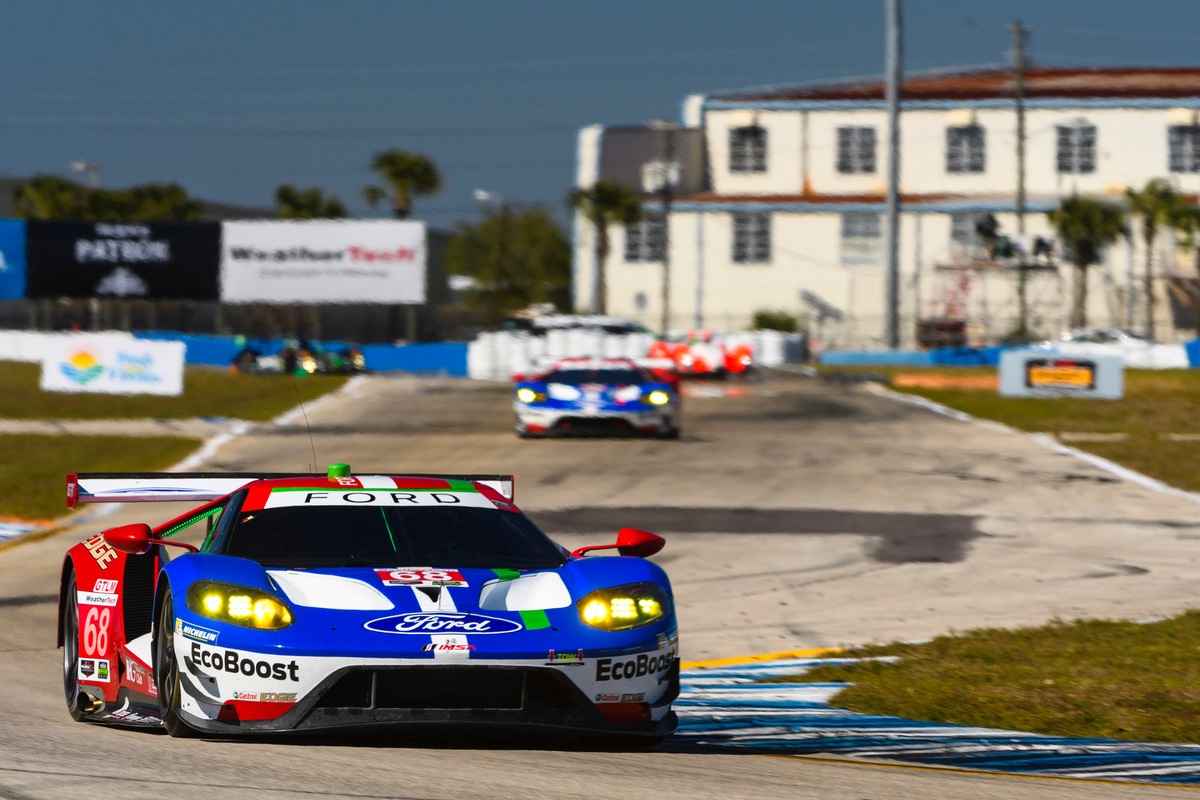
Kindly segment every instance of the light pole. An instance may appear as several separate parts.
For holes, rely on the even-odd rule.
[[[97,189],[100,187],[100,163],[92,161],[74,161],[70,163],[70,168],[75,171],[88,173],[90,177],[90,184],[92,188]]]

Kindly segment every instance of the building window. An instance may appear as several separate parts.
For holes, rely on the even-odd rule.
[[[1200,125],[1178,125],[1169,127],[1169,170],[1174,173],[1195,173],[1200,172]]]
[[[625,262],[661,262],[663,258],[665,235],[664,216],[660,213],[645,213],[640,221],[626,226],[625,253]]]
[[[837,132],[838,145],[837,154],[837,171],[846,174],[874,173],[876,169],[876,133],[874,127],[838,127]]]
[[[758,173],[766,171],[767,132],[762,126],[755,126],[730,128],[730,172],[739,173]]]
[[[983,229],[987,230],[986,216],[973,213],[956,213],[951,215],[951,262],[956,263],[963,263],[988,260],[987,245],[980,233],[982,222]]]
[[[1057,126],[1057,153],[1056,162],[1058,174],[1090,174],[1095,172],[1096,126],[1080,122],[1073,125]]]
[[[771,258],[771,218],[770,213],[733,213],[734,236],[733,245],[733,262],[738,263],[768,263]]]
[[[982,126],[976,124],[964,126],[947,128],[946,169],[948,173],[984,173],[986,163],[985,132]]]
[[[879,264],[882,258],[882,218],[880,214],[858,213],[846,213],[841,216],[841,263],[846,264]]]

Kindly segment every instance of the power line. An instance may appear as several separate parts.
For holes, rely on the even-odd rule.
[[[182,126],[109,123],[64,119],[51,120],[0,120],[0,128],[34,129],[72,127],[79,128],[78,132],[99,131],[112,133],[193,136],[230,137],[260,136],[265,137],[294,138],[377,137],[386,136],[433,137],[519,136],[535,134],[576,134],[581,126],[550,125],[477,128],[394,128],[339,130],[334,129],[262,128],[199,128]]]

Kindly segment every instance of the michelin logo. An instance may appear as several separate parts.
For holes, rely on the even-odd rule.
[[[176,632],[186,638],[196,641],[210,644],[216,642],[218,636],[217,632],[177,619],[176,622]]]

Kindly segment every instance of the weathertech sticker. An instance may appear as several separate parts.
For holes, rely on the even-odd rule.
[[[114,593],[91,592],[77,591],[77,601],[79,605],[106,606],[117,606],[118,595]]]
[[[451,570],[434,569],[426,567],[399,567],[401,568],[376,570],[377,575],[385,586],[416,586],[433,587],[438,586],[465,587],[469,585],[459,571]]]

